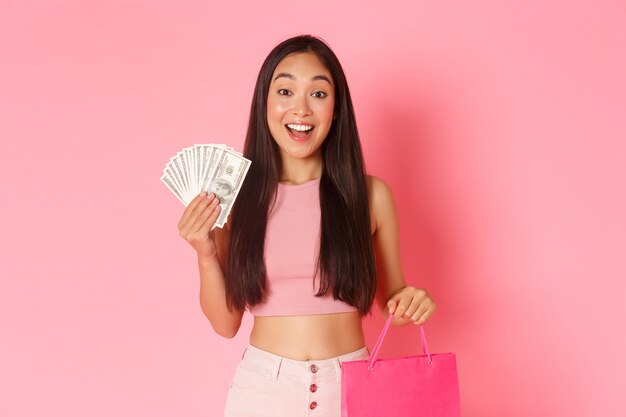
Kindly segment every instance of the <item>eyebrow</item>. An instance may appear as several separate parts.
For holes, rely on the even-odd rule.
[[[329,85],[333,85],[332,84],[330,80],[327,76],[323,75],[317,75],[311,78],[312,81],[321,80],[327,81]],[[292,80],[296,80],[295,76],[289,73],[279,73],[274,79],[275,82],[278,78],[284,77]]]

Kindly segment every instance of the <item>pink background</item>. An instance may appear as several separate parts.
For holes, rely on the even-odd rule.
[[[432,352],[456,352],[464,417],[626,416],[626,339],[625,335],[626,245],[626,4],[622,1],[387,1],[365,7],[362,1],[271,2],[149,1],[4,1],[0,1],[0,118],[2,198],[0,221],[0,416],[220,416],[233,370],[250,335],[251,317],[247,315],[235,339],[225,339],[214,334],[198,303],[199,280],[193,250],[178,236],[176,226],[183,207],[158,180],[165,162],[178,150],[193,143],[224,142],[241,149],[256,75],[264,57],[277,42],[300,33],[318,33],[332,45],[344,65],[353,95],[369,171],[388,182],[396,195],[402,228],[402,254],[408,283],[429,289],[439,308],[425,327]],[[385,357],[421,351],[415,327],[393,328],[382,351]],[[379,314],[365,322],[368,344],[372,348],[382,323]]]

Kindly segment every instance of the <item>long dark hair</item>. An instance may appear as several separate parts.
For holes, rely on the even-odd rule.
[[[376,292],[376,275],[370,228],[370,216],[364,163],[351,99],[344,72],[334,52],[320,39],[307,34],[285,40],[274,48],[266,58],[258,75],[251,107],[248,129],[243,154],[253,162],[232,211],[230,222],[230,236],[225,276],[226,297],[229,308],[244,309],[246,305],[253,306],[263,300],[266,287],[266,271],[264,259],[264,245],[269,209],[275,197],[281,166],[279,150],[269,131],[266,114],[268,93],[272,75],[279,62],[289,54],[301,52],[312,52],[318,57],[331,74],[335,84],[335,119],[322,146],[323,172],[320,181],[321,234],[318,264],[320,284],[317,296],[325,295],[330,289],[334,298],[341,300],[357,308],[362,316],[369,312]]]

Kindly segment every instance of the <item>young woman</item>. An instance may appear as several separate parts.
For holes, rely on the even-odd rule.
[[[376,177],[366,175],[351,99],[344,73],[336,56],[324,42],[312,36],[300,36],[283,41],[271,51],[261,68],[254,92],[244,154],[252,163],[226,227],[210,231],[221,209],[213,193],[201,193],[186,208],[178,225],[181,235],[197,252],[201,280],[200,303],[215,332],[230,339],[238,332],[245,309],[255,316],[249,343],[236,370],[227,399],[225,416],[253,417],[340,416],[341,362],[348,360],[366,359],[370,353],[364,342],[362,320],[375,301],[384,314],[394,314],[393,325],[423,324],[435,310],[435,303],[425,290],[406,285],[400,264],[398,220],[392,195],[386,184]]]

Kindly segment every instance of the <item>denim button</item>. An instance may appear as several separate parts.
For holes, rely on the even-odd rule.
[[[310,403],[310,406],[309,406],[311,410],[315,409],[317,407],[317,403],[314,401]]]
[[[310,367],[310,369],[312,373],[316,373],[318,371],[318,367],[314,364],[313,363]]]
[[[317,389],[317,385],[315,384],[311,384],[310,387],[310,391],[314,393],[314,391],[315,393]]]

